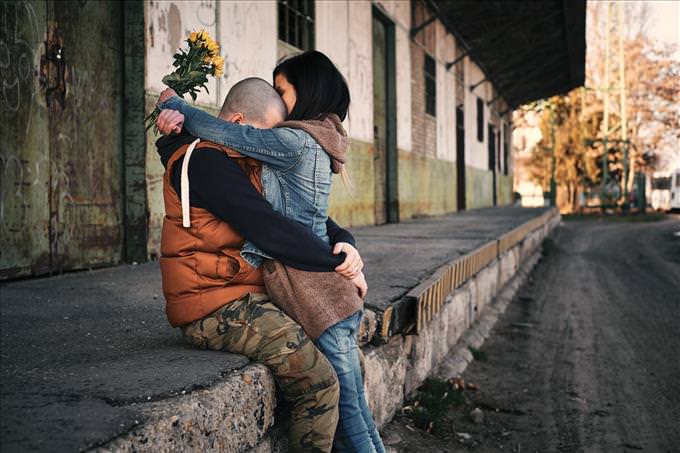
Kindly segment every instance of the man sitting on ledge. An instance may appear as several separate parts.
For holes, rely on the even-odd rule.
[[[270,369],[284,397],[293,403],[288,443],[290,452],[331,451],[338,415],[338,383],[333,368],[297,323],[270,301],[265,291],[260,269],[255,269],[239,255],[245,238],[282,263],[307,271],[355,271],[362,265],[351,234],[329,219],[327,226],[334,250],[308,228],[274,211],[261,195],[260,163],[223,146],[185,134],[163,137],[157,141],[158,152],[166,169],[163,181],[165,212],[161,242],[161,267],[168,320],[173,326],[181,328],[185,337],[196,347],[242,354]],[[286,109],[275,90],[265,80],[252,78],[238,83],[229,91],[220,115],[221,119],[246,123],[257,128],[271,128],[285,119]]]

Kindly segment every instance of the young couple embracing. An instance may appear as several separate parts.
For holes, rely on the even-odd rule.
[[[333,172],[348,180],[344,165],[350,141],[341,123],[345,118],[351,101],[347,83],[333,63],[322,52],[309,51],[284,60],[273,71],[274,86],[259,78],[247,78],[231,87],[218,118],[188,105],[169,89],[160,94],[158,128],[165,136],[156,142],[165,170],[163,185],[165,209],[161,246],[161,267],[168,320],[196,347],[242,354],[269,367],[283,396],[293,404],[288,442],[290,452],[385,452],[365,398],[357,337],[367,287],[362,270],[363,264],[352,235],[330,219],[327,212]]]

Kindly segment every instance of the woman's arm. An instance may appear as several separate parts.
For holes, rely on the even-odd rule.
[[[304,150],[305,136],[299,131],[287,128],[260,129],[247,125],[225,121],[190,105],[177,96],[173,96],[158,105],[160,109],[170,109],[180,111],[184,116],[184,129],[192,135],[229,147],[249,157],[256,159],[277,169],[286,170],[294,166],[298,161]]]
[[[270,204],[257,192],[242,169],[220,150],[202,148],[193,153],[189,166],[190,192],[190,202],[192,206],[204,208],[222,220],[228,223],[259,248],[285,264],[298,269],[317,272],[331,272],[344,263],[346,253],[334,254],[330,245],[323,241],[309,228],[274,211]],[[173,188],[179,194],[182,157],[173,166]]]

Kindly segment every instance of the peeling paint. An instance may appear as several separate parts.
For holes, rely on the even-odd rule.
[[[171,3],[167,14],[168,42],[169,50],[172,51],[180,47],[183,36],[181,18],[179,9],[175,3]]]

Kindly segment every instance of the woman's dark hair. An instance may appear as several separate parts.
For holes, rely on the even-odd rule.
[[[274,80],[278,74],[283,74],[296,91],[296,102],[288,117],[291,120],[305,120],[322,118],[331,113],[336,113],[342,122],[346,117],[350,102],[350,95],[346,80],[330,59],[324,54],[318,51],[307,51],[280,62],[275,68],[273,74]]]

